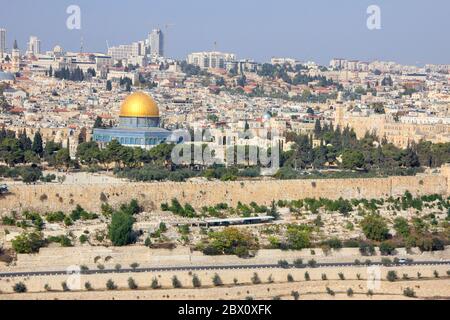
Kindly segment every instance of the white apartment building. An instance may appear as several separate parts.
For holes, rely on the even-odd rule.
[[[109,67],[113,65],[112,57],[107,55],[100,54],[96,54],[94,57],[95,60],[97,65],[97,70],[98,70],[105,67]]]
[[[35,36],[31,36],[28,44],[28,48],[27,52],[28,54],[39,55],[41,52],[41,40],[40,40]]]
[[[188,55],[187,60],[188,63],[199,67],[203,69],[212,68],[216,68],[225,69],[226,64],[229,62],[236,62],[236,54],[218,52],[214,51],[215,52],[202,52],[192,53]]]
[[[329,65],[330,65],[331,68],[336,69],[341,69],[345,68],[347,61],[347,60],[339,58],[335,58],[331,60]]]
[[[258,63],[252,60],[247,59],[243,59],[243,60],[227,62],[225,62],[225,68],[227,71],[231,71],[233,69],[237,70],[238,73],[242,71],[245,72],[256,72],[258,68]]]
[[[148,65],[148,61],[146,57],[147,56],[130,56],[128,59],[124,60],[126,62],[123,64],[128,65],[130,64],[135,65],[142,66],[144,67]]]
[[[140,56],[145,54],[145,45],[141,42],[135,42],[129,45],[118,45],[120,46],[112,47],[108,48],[108,54],[114,61],[118,61],[121,60],[128,59],[131,57],[135,57]]]
[[[402,123],[412,124],[423,125],[434,125],[439,124],[450,125],[450,117],[440,117],[428,116],[424,114],[421,115],[403,116],[399,118],[399,122]]]
[[[369,64],[370,63],[356,60],[350,60],[338,58],[335,58],[330,61],[330,67],[336,70],[357,71],[361,72],[365,72],[369,71]]]
[[[151,54],[154,57],[163,57],[164,55],[164,36],[161,30],[159,29],[154,29],[149,35],[149,42],[150,46]]]
[[[6,29],[0,28],[0,59],[6,52]]]
[[[300,61],[297,60],[292,58],[286,58],[274,57],[272,58],[271,59],[271,64],[274,65],[278,64],[279,65],[283,65],[287,64],[293,66],[291,67],[295,67],[298,64],[300,64]]]

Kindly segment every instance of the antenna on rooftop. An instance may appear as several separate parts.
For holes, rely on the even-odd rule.
[[[83,45],[84,45],[83,41],[83,37],[81,37],[80,48],[80,52],[82,55],[83,51]]]

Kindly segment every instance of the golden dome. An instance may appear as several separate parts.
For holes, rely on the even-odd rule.
[[[159,117],[159,109],[155,101],[148,95],[142,92],[137,92],[128,96],[122,104],[120,111],[120,117]]]

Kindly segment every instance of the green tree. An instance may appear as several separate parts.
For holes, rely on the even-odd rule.
[[[42,157],[44,151],[42,137],[39,131],[35,133],[31,149],[32,151],[41,157]]]
[[[275,201],[273,200],[271,204],[271,207],[269,211],[268,210],[268,215],[274,217],[275,220],[278,220],[280,217],[280,215],[277,209]]]
[[[172,279],[172,284],[173,288],[182,288],[182,285],[180,281],[177,277],[178,276],[173,276]]]
[[[353,289],[351,288],[350,287],[347,291],[347,296],[352,297],[354,293]]]
[[[45,160],[46,161],[51,165],[55,165],[55,156],[58,150],[59,150],[62,148],[61,144],[53,142],[54,141],[48,141],[45,146],[43,155]]]
[[[89,142],[87,142],[79,144],[77,148],[77,152],[76,155],[79,160],[84,164],[94,164],[100,162],[102,159],[102,155],[97,143],[93,141]]]
[[[23,168],[23,169],[21,173],[22,179],[24,183],[32,183],[37,181],[42,177],[42,173],[40,169],[36,168]]]
[[[222,231],[212,232],[209,236],[211,240],[209,245],[204,251],[205,254],[233,254],[237,255],[241,257],[247,257],[249,254],[249,250],[257,249],[258,247],[257,239],[251,234],[247,231],[232,227],[228,227]]]
[[[201,282],[199,278],[196,274],[194,274],[192,279],[193,287],[196,288],[200,288],[201,286]]]
[[[139,264],[135,262],[131,264],[130,265],[130,266],[133,270],[134,272],[139,266]]]
[[[67,168],[69,167],[71,163],[71,159],[69,151],[67,148],[63,148],[58,151],[55,156],[55,161],[57,166],[63,166]]]
[[[129,204],[127,204],[121,205],[121,211],[125,212],[131,215],[135,215],[141,212],[141,209],[137,200],[136,199],[132,199]]]
[[[365,163],[365,159],[363,153],[359,151],[355,150],[345,150],[342,156],[342,164],[345,169],[354,169],[363,168]]]
[[[13,287],[13,291],[17,293],[23,293],[27,292],[27,288],[25,284],[22,282],[18,282],[20,283],[16,283]]]
[[[21,149],[25,151],[27,150],[31,150],[32,145],[32,141],[31,140],[27,135],[25,129],[18,135],[20,136],[18,136],[20,147]]]
[[[37,164],[41,161],[40,160],[37,154],[30,150],[26,150],[24,153],[24,162],[27,163],[32,163]]]
[[[117,286],[112,279],[109,279],[106,284],[106,286],[107,290],[111,290],[110,291],[118,289],[117,288]]]
[[[115,162],[116,166],[120,166],[121,159],[120,155],[123,147],[118,141],[114,139],[109,143],[104,151],[105,161],[108,162]]]
[[[14,138],[10,137],[7,137],[2,140],[1,139],[0,148],[0,159],[6,162],[9,166],[13,166],[24,161],[24,153],[22,149],[18,140]]]
[[[261,284],[261,281],[259,276],[258,273],[255,272],[251,278],[252,283],[255,284]]]
[[[415,292],[412,288],[408,287],[407,288],[403,290],[403,292],[404,296],[412,298],[416,297],[416,293]]]
[[[396,271],[391,270],[389,271],[388,272],[386,278],[388,281],[393,282],[398,279],[398,275],[397,275]]]
[[[391,255],[395,253],[395,247],[391,242],[387,241],[383,241],[380,245],[380,247],[379,248],[382,255]]]
[[[315,122],[314,134],[316,139],[320,138],[321,137],[322,129],[321,124],[319,119],[318,118]]]
[[[420,165],[420,163],[419,158],[417,154],[413,149],[412,147],[408,146],[407,149],[402,152],[401,159],[401,164],[405,167],[410,168],[419,167]]]
[[[404,238],[405,238],[409,237],[411,232],[410,227],[408,223],[408,220],[402,217],[398,217],[394,219],[394,228],[398,234],[399,234]]]
[[[212,281],[213,281],[214,286],[222,286],[223,284],[223,283],[219,275],[216,273],[213,277]]]
[[[389,230],[385,221],[381,216],[375,214],[371,214],[366,216],[361,222],[360,224],[362,228],[363,232],[368,239],[378,241],[382,241],[388,238],[389,234]]]
[[[94,124],[93,128],[102,128],[103,126],[103,122],[101,117],[99,116],[97,116],[95,121]]]
[[[157,278],[153,278],[151,284],[151,288],[154,289],[158,289],[162,286],[160,286],[158,281]]]
[[[42,237],[40,233],[35,232],[33,233],[24,233],[16,237],[12,242],[12,246],[16,253],[23,254],[27,254],[34,253],[38,252],[41,247],[44,246],[45,242]]]
[[[112,242],[114,246],[124,246],[129,244],[133,242],[133,234],[132,230],[134,219],[130,214],[120,211],[113,213],[111,221],[108,230],[109,237]]]
[[[310,247],[310,235],[309,231],[302,227],[291,225],[292,226],[288,226],[287,233],[287,241],[289,248],[296,250],[301,250],[301,249]]]
[[[128,285],[131,290],[135,290],[139,287],[138,286],[134,279],[130,277],[128,280]]]

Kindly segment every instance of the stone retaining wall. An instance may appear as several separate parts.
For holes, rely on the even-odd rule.
[[[159,208],[161,203],[168,202],[173,198],[177,198],[183,203],[187,202],[198,208],[207,205],[213,205],[224,202],[234,206],[239,201],[246,203],[255,202],[268,205],[273,200],[289,200],[300,199],[308,197],[337,199],[341,197],[346,198],[377,198],[402,195],[408,189],[413,195],[434,194],[449,194],[449,188],[446,174],[434,174],[403,177],[397,177],[362,179],[330,179],[308,180],[280,180],[223,182],[217,181],[187,182],[178,183],[171,182],[113,184],[79,184],[67,185],[53,184],[31,185],[14,185],[10,187],[11,194],[0,196],[0,213],[19,212],[26,209],[36,210],[40,212],[61,210],[66,212],[71,210],[78,204],[87,210],[98,212],[105,201],[114,206],[131,200],[135,198],[148,210]]]

